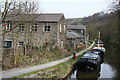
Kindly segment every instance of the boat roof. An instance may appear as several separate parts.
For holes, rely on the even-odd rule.
[[[95,47],[91,50],[95,50],[101,52],[105,52],[105,48],[103,47]]]
[[[81,58],[86,58],[97,59],[99,55],[98,56],[97,52],[88,52]]]

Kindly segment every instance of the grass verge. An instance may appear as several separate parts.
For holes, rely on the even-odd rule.
[[[25,76],[30,76],[30,75],[37,74],[37,73],[42,72],[43,73],[43,72],[46,72],[48,69],[52,69],[52,73],[53,71],[56,71],[56,67],[58,69],[57,67],[59,67],[61,70],[67,72],[68,71],[68,67],[71,68],[70,66],[72,66],[73,63],[74,63],[86,53],[84,52],[82,55],[77,56],[77,58],[75,60],[74,59],[71,59],[66,62],[63,63],[61,63],[57,65],[48,68],[42,69],[41,70],[33,71],[34,72],[26,73],[27,74],[19,75],[19,76],[14,76],[12,78],[16,79],[16,78],[24,78]],[[56,76],[55,74],[59,75],[59,73],[61,74],[60,70],[51,74],[51,76],[46,76],[46,77],[44,77],[45,75],[44,76],[41,76],[41,78],[46,78],[47,77],[47,78],[51,78],[51,77]],[[49,74],[50,72],[48,73]],[[67,64],[67,65],[66,65]],[[69,65],[69,66],[68,65]],[[59,73],[58,72],[59,72]],[[63,72],[64,73],[64,72]],[[45,73],[44,74],[45,74]],[[64,75],[63,76],[64,76]]]

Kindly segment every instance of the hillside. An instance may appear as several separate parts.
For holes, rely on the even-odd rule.
[[[72,25],[74,25],[81,24],[82,18],[69,18],[67,19],[66,20],[67,24]]]
[[[106,43],[108,43],[116,45],[120,44],[118,42],[118,36],[119,38],[118,31],[118,25],[119,17],[118,13],[113,11],[113,12],[108,13],[100,12],[94,14],[90,16],[82,18],[74,18],[66,19],[67,24],[70,25],[68,24],[73,25],[79,25],[81,24],[86,25],[87,29],[88,32],[90,36],[90,40],[92,40],[96,38],[98,38],[98,33],[100,30],[101,34],[101,39]]]
[[[102,14],[101,16],[101,12],[97,13],[94,14],[94,15],[83,18],[81,22],[82,23],[85,25],[87,25],[88,33],[89,33],[91,37],[89,38],[93,40],[95,37],[96,39],[99,31],[101,32],[101,38],[105,43],[109,44],[118,45],[118,36],[119,38],[118,33],[118,20],[119,18],[117,13],[116,12],[106,13],[102,13]]]

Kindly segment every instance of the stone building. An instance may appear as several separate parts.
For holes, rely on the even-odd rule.
[[[78,46],[81,44],[86,45],[87,38],[87,34],[86,27],[85,25],[67,25],[67,45],[73,47],[74,45],[74,49],[77,45]]]
[[[30,14],[14,15],[7,15],[7,16],[4,21],[3,24],[5,24],[4,28],[4,32],[7,33],[3,36],[5,37],[4,40],[4,45],[5,43],[4,47],[9,48],[15,47],[17,46],[21,46],[25,44],[29,44],[28,43],[34,46],[42,46],[47,44],[47,45],[52,47],[57,46],[61,48],[65,48],[64,47],[66,43],[66,36],[67,30],[66,26],[65,19],[64,15],[60,13],[54,14],[49,14],[46,13],[42,14]]]

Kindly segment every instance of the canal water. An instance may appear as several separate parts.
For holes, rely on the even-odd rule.
[[[111,80],[116,80],[117,77],[118,79],[118,68],[119,70],[118,65],[118,60],[119,62],[118,58],[119,60],[118,55],[118,49],[114,47],[110,46],[112,47],[108,46],[110,47],[104,47],[106,48],[106,52],[104,58],[104,62],[101,64],[99,72],[98,70],[96,71],[88,72],[84,71],[80,71],[76,69],[76,70],[72,72],[67,76],[67,80],[70,80],[74,78],[76,80],[80,80],[80,78],[94,78],[95,80],[106,79],[107,78]]]

